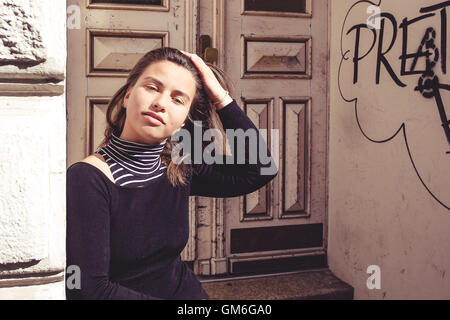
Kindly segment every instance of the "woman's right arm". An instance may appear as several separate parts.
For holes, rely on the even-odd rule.
[[[69,168],[67,172],[67,194],[66,253],[67,267],[74,265],[79,267],[80,273],[80,288],[70,289],[66,288],[66,299],[83,299],[94,300],[98,299],[113,300],[154,300],[158,298],[135,291],[113,282],[109,278],[110,250],[110,201],[108,188],[100,172],[90,165],[77,163]]]

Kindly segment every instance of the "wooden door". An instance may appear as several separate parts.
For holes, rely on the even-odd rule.
[[[267,186],[248,196],[224,200],[197,198],[197,216],[198,254],[196,262],[196,272],[201,275],[271,273],[326,266],[327,126],[328,5],[326,0],[285,0],[281,1],[249,0],[200,0],[200,35],[211,35],[213,45],[219,50],[219,64],[231,77],[235,87],[233,95],[247,114],[259,128],[268,130],[267,140],[279,164],[279,176]]]

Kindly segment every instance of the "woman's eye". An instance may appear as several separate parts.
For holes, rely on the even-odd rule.
[[[174,99],[176,103],[180,104],[184,104],[184,100],[180,98],[176,98]]]
[[[150,90],[156,91],[159,89],[157,87],[153,86],[147,86],[147,88],[151,89]]]

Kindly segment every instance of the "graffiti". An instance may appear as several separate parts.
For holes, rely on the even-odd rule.
[[[434,43],[436,32],[433,28],[429,28],[426,33],[419,49],[421,52],[425,44],[427,52],[431,51],[434,58],[431,62],[429,55],[426,55],[426,68],[419,80],[419,83],[415,90],[420,91],[425,98],[435,98],[438,110],[447,140],[450,145],[450,121],[447,117],[440,91],[441,89],[450,90],[450,86],[446,84],[441,84],[433,69],[439,59],[439,52]],[[413,65],[413,70],[417,60],[417,56],[416,55]],[[443,72],[445,75],[445,67],[443,62]],[[443,48],[444,52],[446,48]]]
[[[408,116],[403,115],[403,122],[394,134],[384,139],[374,139],[367,128],[368,124],[361,125],[361,110],[368,110],[373,113],[376,106],[369,101],[363,107],[360,102],[365,97],[347,99],[342,87],[349,87],[360,92],[362,88],[371,89],[375,86],[387,88],[387,83],[401,91],[407,90],[418,93],[416,105],[426,105],[420,101],[420,97],[433,103],[435,115],[428,117],[434,121],[438,120],[444,144],[439,140],[439,155],[433,149],[430,153],[436,154],[432,161],[443,163],[440,167],[448,167],[450,138],[450,113],[446,111],[450,100],[443,98],[443,92],[450,92],[450,85],[442,81],[447,73],[447,10],[450,5],[450,0],[418,8],[412,19],[405,15],[401,19],[381,6],[381,0],[377,3],[370,1],[358,1],[349,8],[342,27],[341,40],[341,62],[339,70],[339,88],[342,98],[348,102],[354,102],[357,123],[364,136],[372,142],[383,143],[388,142],[402,132],[411,162],[416,173],[423,185],[433,198],[450,211],[448,192],[442,189],[442,182],[436,183],[439,188],[433,186],[432,176],[437,178],[444,173],[433,172],[427,175],[427,182],[422,177],[420,171],[432,172],[433,168],[424,169],[423,160],[419,169],[416,164],[406,131]],[[385,103],[391,109],[384,109],[386,114],[393,113],[392,100]],[[395,102],[403,108],[401,101]],[[416,128],[420,120],[415,119]],[[372,71],[368,78],[367,70]],[[365,12],[366,16],[362,17],[361,12]],[[367,79],[372,82],[369,87]],[[353,79],[344,80],[347,76]],[[433,138],[437,135],[433,130]],[[450,190],[449,182],[446,190]],[[381,78],[385,73],[387,78]],[[372,111],[367,107],[372,105]],[[354,23],[360,19],[361,23]]]

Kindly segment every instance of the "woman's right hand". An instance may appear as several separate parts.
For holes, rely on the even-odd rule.
[[[195,54],[194,54],[179,50],[184,54],[190,58],[199,71],[201,77],[206,91],[208,95],[213,102],[217,110],[221,109],[227,105],[232,102],[232,98],[230,97],[228,93],[221,85],[210,68],[206,64],[202,58]]]

